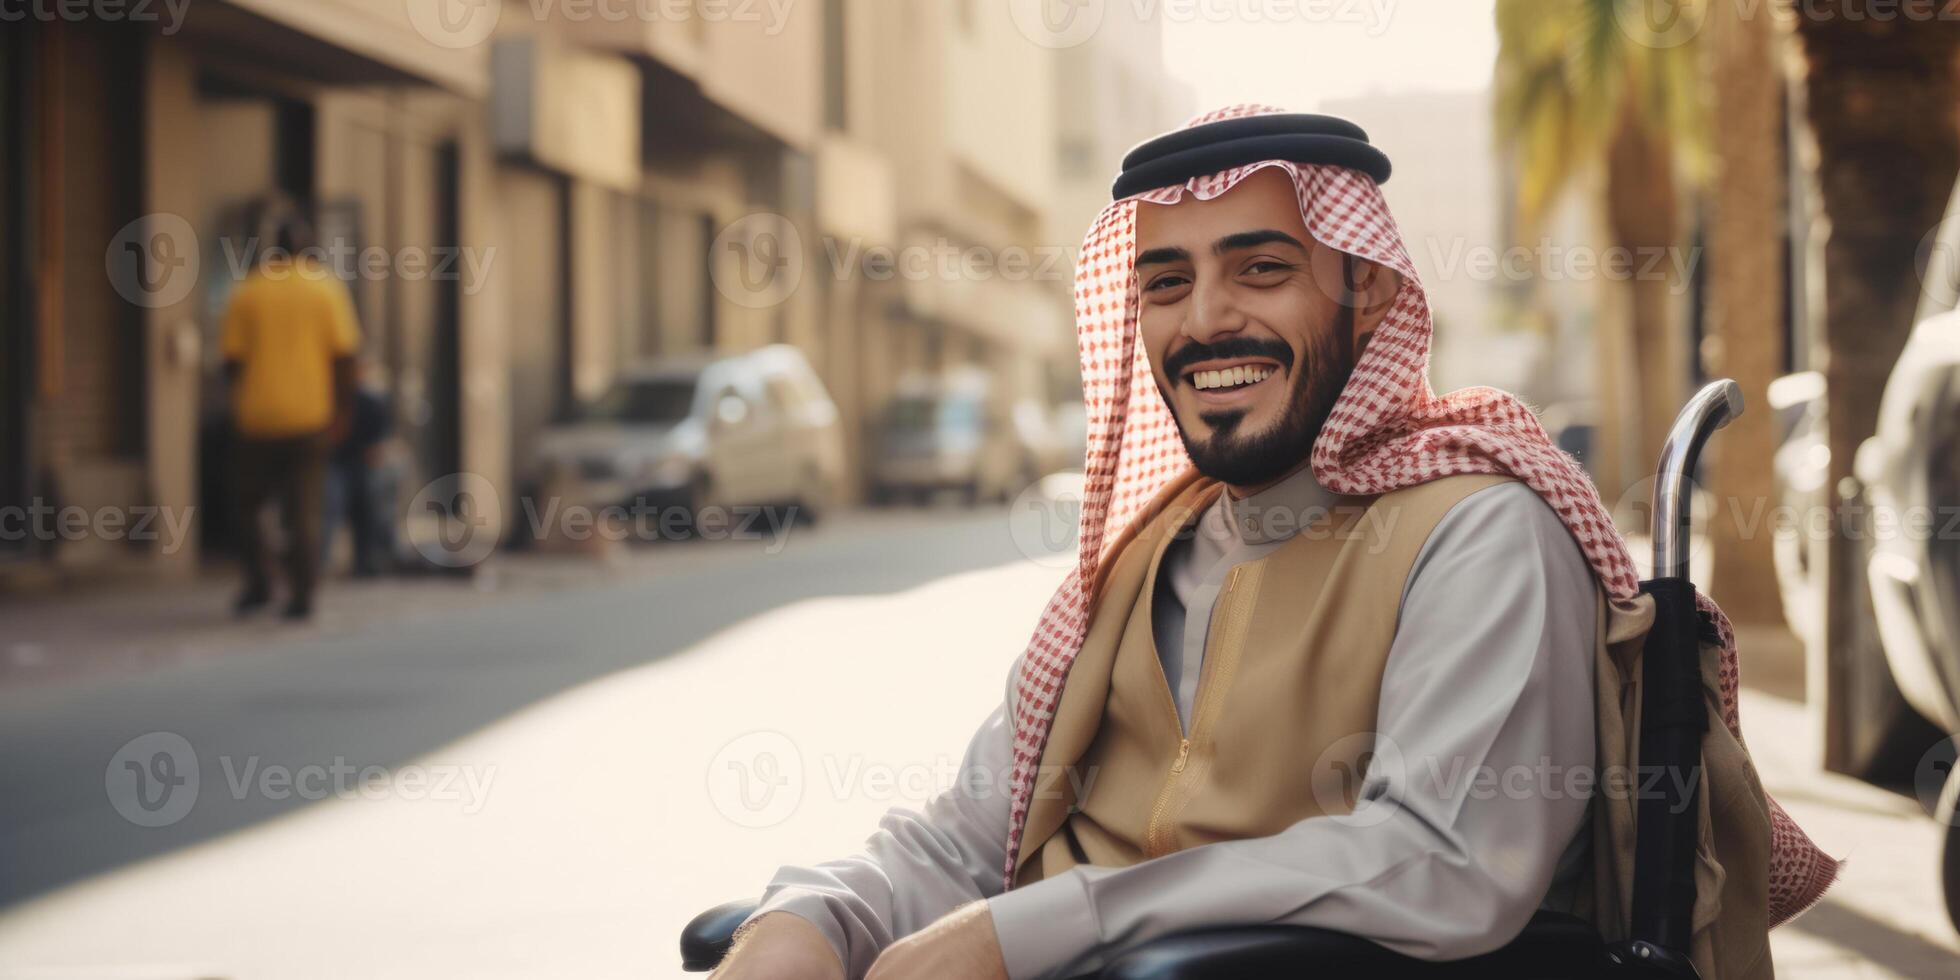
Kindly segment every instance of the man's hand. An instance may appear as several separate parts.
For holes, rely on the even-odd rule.
[[[867,976],[867,980],[1007,980],[1006,968],[989,909],[985,901],[974,901],[955,910],[923,929],[894,943],[880,955]]]
[[[785,912],[771,912],[756,919],[739,935],[733,948],[708,980],[844,980],[844,969],[830,943],[816,927],[800,916]]]

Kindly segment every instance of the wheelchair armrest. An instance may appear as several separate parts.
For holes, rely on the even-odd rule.
[[[1499,950],[1469,959],[1446,962],[1426,961],[1398,954],[1367,940],[1331,930],[1300,926],[1243,926],[1191,931],[1154,941],[1116,958],[1099,976],[1099,980],[1239,980],[1270,977],[1337,978],[1365,975],[1371,980],[1399,980],[1403,978],[1522,980],[1565,980],[1606,974],[1602,939],[1590,925],[1572,916],[1540,911],[1517,938]]]
[[[683,930],[680,942],[683,970],[687,972],[706,972],[718,965],[731,948],[735,930],[754,913],[760,903],[754,900],[738,900],[715,906],[694,917]]]

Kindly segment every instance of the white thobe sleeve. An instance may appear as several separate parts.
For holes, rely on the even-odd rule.
[[[777,911],[793,913],[813,923],[827,937],[851,978],[861,977],[886,947],[966,903],[1001,893],[1010,804],[1007,782],[1014,755],[1010,707],[1018,661],[1008,677],[1008,694],[971,738],[954,785],[918,809],[897,806],[885,814],[859,854],[813,866],[781,868],[765,890],[761,905],[750,918]]]
[[[1589,803],[1582,780],[1595,761],[1592,667],[1596,602],[1592,575],[1576,543],[1549,507],[1523,484],[1506,483],[1472,494],[1452,509],[1427,540],[1405,588],[1398,628],[1385,668],[1377,725],[1381,740],[1398,748],[1402,764],[1371,764],[1353,816],[1307,818],[1275,836],[1202,845],[1126,868],[1082,866],[988,900],[1013,980],[1094,972],[1117,954],[1173,932],[1202,927],[1276,923],[1318,926],[1365,937],[1407,955],[1436,960],[1467,957],[1499,947],[1519,932],[1547,895],[1562,854],[1581,830]]]

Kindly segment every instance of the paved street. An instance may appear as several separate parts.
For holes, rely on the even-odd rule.
[[[367,595],[343,591],[323,625],[295,632],[222,624],[223,591],[185,592],[167,660],[140,672],[117,670],[10,685],[0,698],[0,978],[640,977],[676,975],[675,931],[698,908],[755,892],[775,866],[849,851],[890,804],[922,800],[949,778],[968,733],[999,696],[1006,672],[1062,568],[1026,557],[1000,510],[856,514],[793,534],[777,554],[734,542],[643,548],[609,569],[534,562],[493,590],[413,583]],[[1947,976],[1959,951],[1933,884],[1936,829],[1907,798],[1808,772],[1788,671],[1757,668],[1743,712],[1769,786],[1850,868],[1829,902],[1777,935],[1780,976],[1874,978]],[[117,753],[149,732],[180,736],[188,749],[174,769],[155,766],[160,735]],[[143,800],[104,791],[131,785],[122,761],[137,761]],[[62,656],[63,634],[44,631],[35,640],[45,657]],[[191,792],[194,805],[174,823],[158,823]],[[46,631],[46,618],[22,609],[17,621]]]

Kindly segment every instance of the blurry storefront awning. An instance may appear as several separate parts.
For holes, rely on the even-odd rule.
[[[641,86],[638,68],[623,58],[585,51],[544,36],[498,41],[491,61],[494,86],[492,105],[493,139],[499,153],[525,160],[543,168],[623,191],[637,190],[641,180]]]
[[[683,80],[713,105],[784,146],[809,153],[824,130],[822,96],[825,89],[824,19],[837,13],[836,3],[639,3],[591,4],[563,2],[533,9],[565,37],[591,49],[621,55],[645,66],[660,66],[651,76]]]
[[[481,98],[490,91],[489,46],[469,34],[470,21],[461,21],[458,30],[445,30],[446,22],[418,23],[416,18],[433,16],[443,3],[458,3],[461,15],[478,10],[467,0],[438,0],[434,4],[403,3],[398,0],[226,0],[199,5],[195,14],[186,18],[185,33],[190,40],[232,52],[251,52],[278,68],[332,84],[433,84],[471,98]]]

